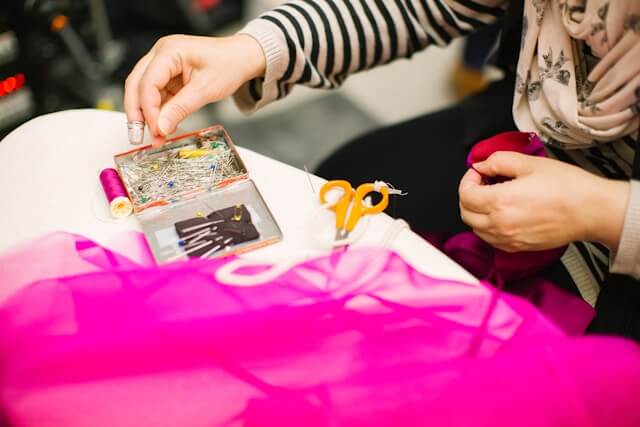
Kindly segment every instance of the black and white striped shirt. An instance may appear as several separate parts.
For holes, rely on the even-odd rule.
[[[507,0],[319,0],[294,0],[286,3],[250,22],[242,32],[249,34],[258,40],[263,47],[267,58],[266,76],[263,81],[252,81],[236,95],[236,101],[243,110],[252,111],[287,95],[297,83],[315,88],[333,89],[341,85],[350,74],[384,64],[399,58],[409,58],[414,53],[434,44],[440,46],[447,45],[453,38],[467,34],[475,29],[494,21],[503,14]]]

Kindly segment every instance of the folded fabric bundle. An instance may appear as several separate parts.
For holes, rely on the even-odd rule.
[[[445,244],[445,251],[472,271],[474,275],[498,285],[528,278],[559,259],[566,250],[566,246],[549,250],[509,253],[493,247],[482,240],[473,233],[462,233],[448,240]],[[542,142],[536,134],[513,131],[499,134],[477,143],[470,152],[467,159],[467,165],[470,169],[473,164],[488,159],[494,152],[505,151],[512,151],[534,156],[546,157],[546,153]],[[503,177],[483,177],[488,185],[503,182],[509,178]],[[478,256],[478,250],[487,254],[485,257]],[[476,262],[481,259],[486,262]],[[465,255],[473,253],[471,257]]]
[[[584,332],[595,315],[595,311],[582,299],[556,287],[553,283],[540,277],[538,273],[546,267],[559,260],[567,246],[541,251],[533,251],[510,253],[493,247],[471,231],[450,236],[437,236],[429,234],[425,235],[427,239],[478,278],[485,280],[501,288],[527,296],[565,331],[571,334],[580,334]],[[476,143],[467,157],[467,167],[471,168],[473,164],[486,160],[495,152],[504,151],[512,151],[534,156],[547,157],[543,143],[535,133],[512,131],[502,133]],[[490,177],[486,176],[482,178],[486,185],[491,185],[506,181],[507,177]]]
[[[299,264],[260,286],[236,287],[220,281],[216,273],[233,265],[234,258],[189,261],[159,266],[136,262],[80,236],[54,233],[0,259],[0,283],[13,286],[0,302],[0,419],[14,427],[81,426],[449,426],[640,426],[640,411],[635,397],[640,390],[640,348],[633,342],[611,338],[569,338],[529,303],[484,284],[471,284],[434,278],[420,273],[394,253],[381,249],[343,251]],[[234,274],[249,275],[263,272],[271,266],[244,267]],[[24,272],[35,257],[39,260],[39,272]],[[138,246],[143,237],[136,235],[128,247]]]

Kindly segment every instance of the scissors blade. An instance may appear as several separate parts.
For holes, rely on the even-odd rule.
[[[336,232],[334,240],[336,241],[340,241],[346,239],[349,235],[350,234],[348,230],[344,229],[337,229]]]

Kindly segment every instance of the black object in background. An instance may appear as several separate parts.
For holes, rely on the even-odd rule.
[[[11,109],[1,104],[7,100],[0,96],[0,137],[33,116],[65,109],[102,106],[108,108],[120,109],[123,81],[135,63],[153,44],[161,36],[173,33],[202,34],[217,34],[224,27],[241,18],[244,1],[235,0],[2,0],[0,6],[0,89],[6,79],[11,78],[6,84],[9,89],[16,83],[13,78],[22,83],[20,97],[13,96]],[[3,34],[10,34],[13,39],[12,45],[17,46],[17,55],[9,61],[2,61],[2,52],[9,44],[3,42]],[[17,110],[17,97],[23,114],[13,114],[10,119],[2,120],[3,112]]]
[[[26,75],[26,69],[20,60],[21,52],[17,36],[10,28],[4,18],[0,15],[0,138],[10,129],[32,117],[35,107],[32,90]]]
[[[138,0],[125,2],[120,0],[106,0],[107,8],[114,24],[114,28],[126,30],[133,30],[142,28],[163,34],[182,33],[201,35],[217,34],[222,28],[229,24],[241,20],[244,8],[244,0]]]

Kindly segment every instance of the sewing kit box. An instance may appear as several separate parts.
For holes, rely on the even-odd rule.
[[[116,166],[133,205],[134,213],[140,221],[147,240],[157,262],[164,263],[180,259],[217,257],[244,252],[277,242],[282,239],[281,230],[248,172],[236,148],[224,127],[217,125],[172,138],[162,148],[142,147],[115,156]]]

